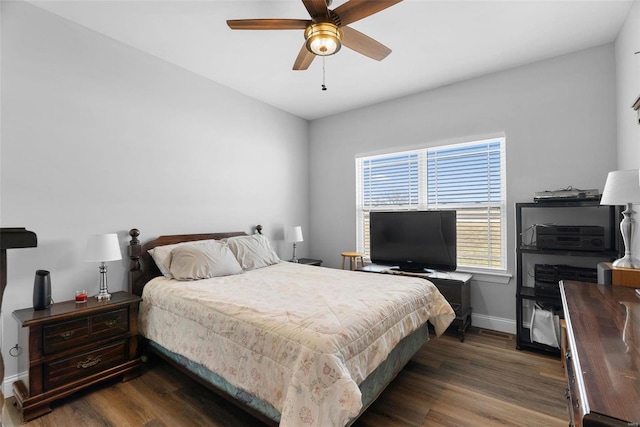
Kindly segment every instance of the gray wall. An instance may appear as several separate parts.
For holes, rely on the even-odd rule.
[[[638,123],[638,114],[631,107],[640,94],[640,54],[636,54],[640,49],[640,1],[636,0],[633,4],[625,23],[619,34],[615,44],[617,115],[617,169],[621,170],[638,168],[640,164],[640,127]],[[636,226],[632,241],[632,252],[637,258],[640,253],[640,227]],[[640,207],[635,204],[634,210],[639,213]]]
[[[463,139],[471,140],[501,133],[506,136],[507,217],[508,273],[515,274],[514,247],[514,202],[532,201],[534,192],[573,186],[577,188],[602,190],[608,172],[616,168],[616,130],[614,45],[610,44],[550,60],[490,75],[327,118],[313,121],[310,130],[311,254],[323,259],[328,266],[339,266],[341,251],[355,249],[355,160],[356,155],[404,149],[408,147],[437,145]],[[503,277],[477,276],[471,287],[474,325],[515,332],[515,279],[503,284]]]
[[[631,169],[640,167],[640,128],[637,114],[631,107],[640,94],[640,54],[634,54],[640,50],[640,1],[636,0],[616,41],[615,47],[617,99],[616,105],[617,109],[617,123],[618,169]],[[637,246],[635,253],[640,255],[640,239],[636,238]]]
[[[71,300],[75,289],[84,288],[94,295],[98,287],[98,264],[83,262],[83,251],[89,234],[118,232],[125,258],[128,229],[139,227],[143,242],[162,234],[236,230],[250,232],[253,225],[261,223],[283,257],[290,257],[291,245],[282,243],[284,225],[300,224],[308,228],[308,122],[266,105],[65,20],[24,2],[2,2],[2,78],[1,227],[24,227],[38,234],[38,248],[8,250],[8,286],[4,296],[2,349],[8,378],[17,373],[17,361],[7,353],[17,341],[17,325],[11,315],[13,310],[32,306],[32,288],[36,269],[51,270],[53,300]],[[109,263],[109,290],[125,290],[127,260]],[[297,254],[305,256],[307,248],[303,242]]]

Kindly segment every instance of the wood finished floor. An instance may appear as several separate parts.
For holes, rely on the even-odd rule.
[[[515,349],[515,339],[513,335],[472,328],[463,343],[452,332],[427,343],[414,357],[396,379],[354,425],[359,427],[484,426],[568,426],[563,370],[558,358]],[[167,427],[197,426],[228,427],[263,426],[258,421],[162,362],[158,361],[146,364],[143,375],[126,383],[114,381],[76,394],[53,405],[51,413],[23,425],[30,427],[123,426]],[[20,425],[19,415],[9,398],[2,413],[4,426]]]

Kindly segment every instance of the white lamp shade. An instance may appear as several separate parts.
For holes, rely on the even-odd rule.
[[[603,205],[625,205],[629,203],[633,203],[640,202],[640,176],[638,168],[631,170],[622,170],[609,172],[604,188],[600,204]]]
[[[118,239],[117,234],[114,233],[110,234],[92,235],[89,237],[84,256],[84,260],[88,262],[102,262],[120,260],[122,259],[121,251]]]
[[[293,226],[295,227],[290,227],[285,230],[285,240],[289,242],[302,242],[303,240],[302,227],[300,226]]]

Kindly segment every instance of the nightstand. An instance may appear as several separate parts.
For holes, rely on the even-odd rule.
[[[472,277],[470,273],[452,272],[445,272],[433,271],[429,273],[416,273],[406,272],[386,266],[371,264],[357,270],[366,272],[402,275],[406,275],[414,277],[421,277],[432,282],[455,311],[456,317],[451,324],[451,327],[457,326],[459,340],[464,342],[466,331],[471,325],[472,308],[470,305],[470,284]]]
[[[299,264],[311,265],[316,266],[321,266],[322,262],[322,260],[306,258],[299,258],[298,261]]]
[[[46,310],[21,309],[13,312],[13,316],[22,328],[20,335],[20,347],[25,350],[27,356],[20,359],[20,364],[27,362],[27,366],[19,366],[20,373],[29,370],[27,384],[21,380],[14,382],[13,387],[17,407],[25,422],[50,412],[50,403],[86,387],[120,375],[124,381],[138,376],[142,361],[138,354],[138,308],[141,298],[125,292],[115,292],[109,301],[101,301],[91,298],[85,303],[70,301],[53,304]]]

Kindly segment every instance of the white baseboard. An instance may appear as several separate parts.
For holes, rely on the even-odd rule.
[[[517,329],[515,320],[500,318],[484,315],[472,313],[472,325],[477,327],[508,333],[515,334]]]
[[[12,397],[13,395],[13,388],[12,386],[15,381],[22,380],[28,385],[28,371],[24,371],[26,372],[21,373],[11,376],[5,377],[2,386],[2,391],[5,398]]]

